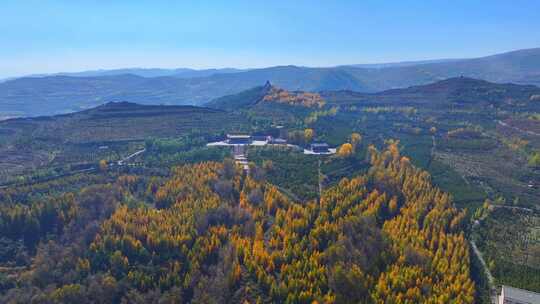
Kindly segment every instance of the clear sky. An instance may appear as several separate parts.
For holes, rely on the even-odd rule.
[[[195,68],[226,67],[248,68],[290,64],[309,66],[327,66],[358,63],[372,63],[426,59],[475,57],[524,48],[540,47],[540,1],[502,0],[407,0],[403,1],[365,0],[311,0],[224,1],[104,0],[2,0],[0,7],[0,77],[37,73],[130,67],[191,67]]]

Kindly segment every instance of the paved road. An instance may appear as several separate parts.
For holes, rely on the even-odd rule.
[[[321,200],[323,188],[322,181],[323,179],[321,171],[321,161],[319,158],[318,163],[318,179],[319,201]]]
[[[42,179],[21,183],[14,183],[2,185],[1,184],[0,189],[5,189],[9,187],[20,186],[26,186],[44,182],[46,181],[50,181],[61,178],[81,173],[96,171],[98,169],[97,168],[91,168],[73,171],[68,172],[60,175],[48,177]]]
[[[57,179],[77,174],[95,171],[98,169],[94,167],[91,168],[85,169],[68,172],[67,173],[56,176],[46,178],[29,182],[17,184],[16,183],[4,185],[0,185],[0,189],[5,189],[9,187],[15,186],[30,185],[43,182]],[[125,162],[132,158],[145,152],[147,150],[144,149],[137,151],[129,155],[117,162],[118,167],[119,166],[123,166]]]
[[[143,149],[133,153],[122,159],[117,162],[118,165],[123,165],[124,163],[125,162],[134,157],[145,152],[146,150],[147,149]]]
[[[486,263],[481,253],[477,247],[473,239],[470,242],[474,253],[477,257],[481,263],[487,277],[488,281],[488,283],[491,295],[491,299],[493,304],[497,304],[497,294],[494,283],[494,279],[491,273],[488,268]]]
[[[480,261],[483,267],[489,282],[491,288],[492,285],[493,287],[494,281],[494,279],[490,272],[484,259],[481,253],[472,239],[470,242],[472,246],[474,252]]]
[[[502,208],[507,209],[518,210],[526,212],[530,212],[531,213],[535,211],[533,210],[528,208],[522,207],[513,206],[501,205],[496,205],[492,204],[491,206],[494,208]]]
[[[535,132],[533,131],[523,130],[517,127],[512,126],[502,121],[498,120],[498,124],[503,126],[506,127],[513,129],[520,132],[525,133],[529,135],[540,136],[540,133]]]
[[[290,198],[295,202],[302,202],[303,200],[301,199],[293,193],[287,189],[284,188],[277,185],[274,185],[275,187],[286,195]]]
[[[431,136],[432,142],[432,146],[430,150],[430,158],[427,164],[427,168],[428,168],[432,165],[431,164],[435,157],[436,145],[436,140],[435,135],[433,135]]]

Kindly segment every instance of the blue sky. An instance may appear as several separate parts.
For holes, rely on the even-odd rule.
[[[291,64],[309,66],[327,66],[358,63],[369,63],[426,59],[475,57],[524,48],[540,47],[540,1],[459,0],[449,1],[423,1],[411,0],[403,1],[363,0],[307,1],[299,0],[279,1],[172,1],[116,0],[112,1],[58,0],[3,0],[0,6],[0,77],[37,73],[130,67],[189,67],[198,68],[221,67],[260,67]]]

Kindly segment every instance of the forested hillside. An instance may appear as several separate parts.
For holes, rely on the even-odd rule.
[[[540,154],[538,87],[494,83],[459,77],[427,85],[370,94],[345,91],[304,92],[288,91],[270,83],[212,101],[209,108],[186,106],[152,106],[129,103],[111,103],[92,109],[60,116],[5,120],[0,125],[0,171],[3,183],[0,187],[0,291],[5,302],[72,303],[86,299],[90,302],[146,303],[155,301],[204,303],[216,298],[220,302],[356,302],[381,303],[382,299],[402,302],[487,303],[490,287],[503,284],[540,291],[538,265],[538,211]],[[251,134],[260,137],[272,136],[283,140],[280,145],[248,146],[243,152],[248,160],[249,175],[233,164],[231,147],[206,146],[210,142],[221,142],[227,133]],[[335,155],[310,155],[310,144],[322,142],[337,150]],[[487,261],[484,268],[467,243],[474,242]],[[494,277],[494,284],[489,286],[484,275],[487,268]]]
[[[19,257],[36,252],[36,259],[16,262],[4,254],[1,262],[24,266],[15,273],[2,277],[3,302],[20,303],[52,301],[70,303],[100,302],[159,303],[257,302],[314,303],[407,303],[474,303],[475,288],[470,277],[469,251],[463,232],[465,214],[454,208],[449,197],[431,184],[429,174],[414,167],[407,157],[401,156],[396,142],[392,142],[381,152],[369,147],[370,168],[367,174],[344,180],[324,191],[320,199],[302,202],[292,200],[265,179],[264,174],[245,175],[230,160],[223,163],[207,162],[177,167],[170,178],[146,178],[141,176],[108,174],[102,186],[87,186],[80,191],[49,195],[62,203],[43,206],[38,203],[15,202],[18,192],[3,193],[3,200],[14,201],[4,206],[1,223],[11,230],[1,229],[2,238]],[[15,242],[22,235],[23,244]]]

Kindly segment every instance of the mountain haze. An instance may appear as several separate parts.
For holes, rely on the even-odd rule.
[[[0,116],[31,116],[70,112],[112,101],[126,101],[150,104],[184,104],[199,105],[221,96],[233,94],[252,88],[268,81],[277,86],[289,90],[313,91],[348,90],[364,92],[374,92],[430,83],[452,77],[465,76],[495,82],[540,85],[540,47],[473,59],[445,60],[430,62],[392,64],[369,67],[346,66],[323,68],[316,68],[292,66],[281,66],[243,71],[227,70],[188,71],[182,70],[175,72],[151,69],[147,70],[124,70],[129,74],[114,74],[121,71],[112,72],[100,71],[99,75],[110,73],[114,75],[103,76],[79,77],[93,74],[89,72],[81,74],[77,77],[65,76],[26,77],[0,83]],[[149,76],[145,78],[132,73]],[[162,75],[155,78],[149,75]]]
[[[81,77],[91,77],[114,76],[130,74],[142,77],[159,77],[168,76],[181,78],[204,77],[222,73],[234,73],[246,70],[230,68],[210,69],[200,69],[180,68],[174,69],[152,68],[122,68],[124,69],[100,70],[93,70],[78,72],[65,72],[49,74],[37,74],[26,76],[27,77],[41,77],[58,76]]]

